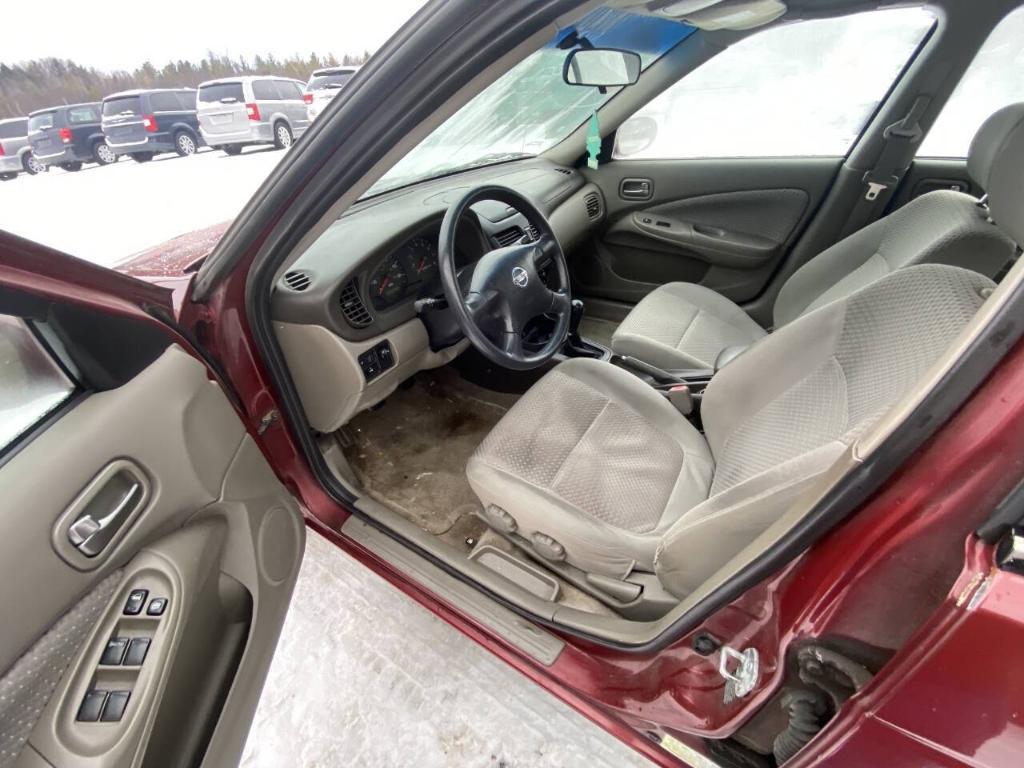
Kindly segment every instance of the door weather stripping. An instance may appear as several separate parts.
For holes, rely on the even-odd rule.
[[[740,652],[728,646],[723,646],[720,651],[719,673],[726,680],[725,693],[725,702],[727,703],[737,698],[742,698],[749,694],[757,684],[759,676],[759,657],[756,649],[750,648]]]

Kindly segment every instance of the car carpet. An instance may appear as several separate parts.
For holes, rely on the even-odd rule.
[[[450,546],[468,555],[475,547],[489,544],[530,562],[528,556],[488,527],[476,514],[481,505],[465,478],[465,463],[479,444],[520,395],[488,389],[466,380],[451,365],[421,373],[386,399],[382,404],[353,418],[345,432],[353,439],[343,453],[367,494]],[[560,587],[558,603],[598,615],[615,615],[609,608],[556,575]]]
[[[480,505],[465,476],[466,463],[477,446],[517,399],[519,395],[490,391],[462,379],[454,369],[447,367],[418,373],[409,385],[400,387],[379,406],[352,419],[346,431],[353,441],[344,452],[360,483],[368,494],[429,533],[467,553],[487,527],[476,515]]]

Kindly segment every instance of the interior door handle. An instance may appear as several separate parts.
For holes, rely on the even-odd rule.
[[[91,509],[75,520],[68,529],[68,541],[87,557],[95,557],[103,550],[127,519],[141,495],[142,485],[137,480],[132,482],[113,507],[97,519]]]
[[[625,178],[620,182],[619,195],[621,199],[632,200],[650,200],[653,196],[654,185],[652,180],[645,178]]]

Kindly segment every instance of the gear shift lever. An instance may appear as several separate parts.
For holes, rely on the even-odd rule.
[[[582,300],[576,299],[571,300],[571,308],[568,335],[569,344],[574,348],[578,348],[582,346],[582,340],[579,334],[579,327],[584,314],[584,304]]]

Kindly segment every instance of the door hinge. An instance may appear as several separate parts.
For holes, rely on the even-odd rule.
[[[279,411],[272,409],[264,414],[261,418],[257,430],[257,434],[261,436],[279,419]]]
[[[741,652],[727,646],[723,646],[720,650],[719,674],[726,680],[725,693],[725,702],[727,703],[735,699],[744,697],[752,691],[758,682],[759,674],[759,658],[757,650],[751,647]]]

